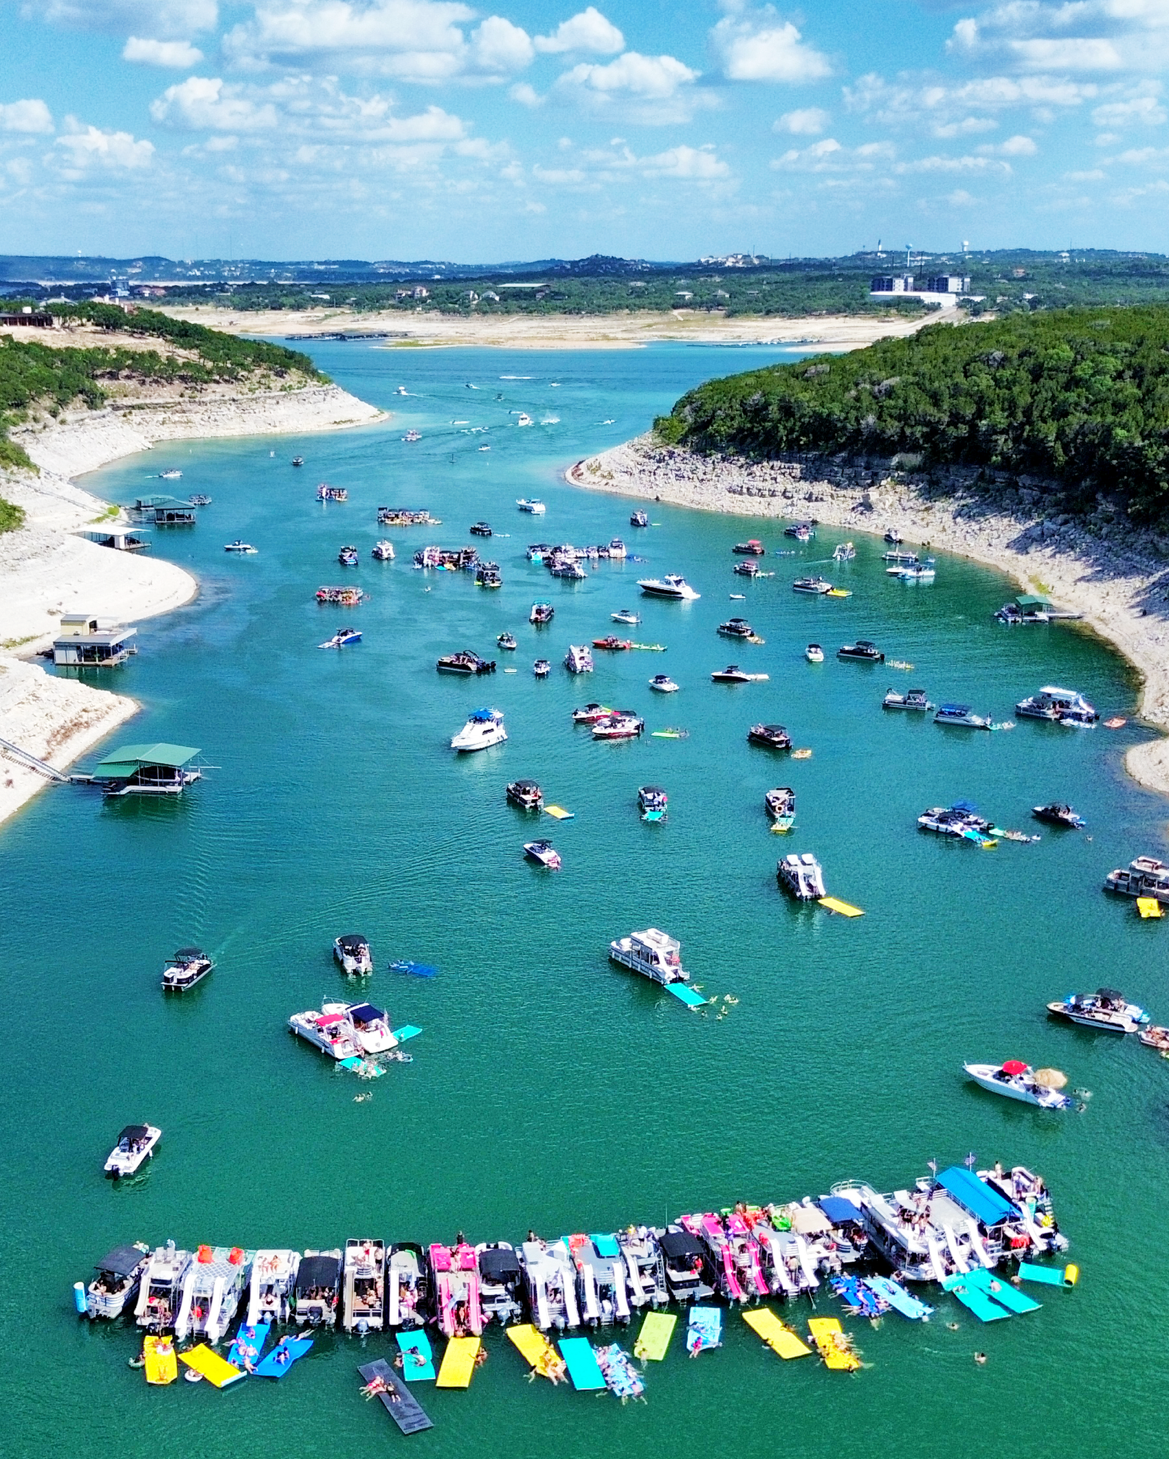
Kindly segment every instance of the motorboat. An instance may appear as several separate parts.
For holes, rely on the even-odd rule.
[[[631,711],[619,710],[593,724],[592,731],[593,739],[615,740],[639,737],[643,734],[645,726],[643,719]]]
[[[489,589],[498,589],[502,587],[503,581],[498,563],[480,563],[475,573],[475,582],[477,586]]]
[[[679,688],[676,682],[671,679],[669,675],[662,673],[653,676],[648,682],[650,688],[658,692],[665,693],[677,692]]]
[[[964,1063],[963,1067],[969,1078],[991,1092],[1013,1100],[1052,1110],[1065,1110],[1074,1108],[1074,1100],[1038,1080],[1030,1066],[1019,1060],[1009,1060],[998,1066],[982,1063]]]
[[[638,803],[643,821],[660,822],[666,818],[668,801],[667,792],[660,787],[645,785],[638,789]]]
[[[174,480],[181,479],[183,474],[181,470],[174,468],[170,468],[158,473],[159,479],[164,480]]]
[[[493,530],[488,522],[482,521],[477,521],[470,526],[469,530],[470,534],[486,538],[490,538],[493,534]]]
[[[200,1244],[186,1270],[182,1283],[179,1306],[174,1325],[176,1341],[203,1338],[212,1345],[218,1344],[230,1325],[247,1289],[254,1254],[239,1247],[215,1247]]]
[[[746,542],[734,544],[731,550],[734,554],[746,556],[765,556],[765,549],[762,543],[757,539],[750,539]]]
[[[1142,1028],[1139,1034],[1140,1042],[1144,1045],[1155,1049],[1164,1055],[1169,1056],[1169,1027],[1152,1025]]]
[[[226,544],[224,550],[228,552],[247,555],[256,554],[258,550],[255,546],[248,543],[240,539],[235,539],[232,543]]]
[[[320,648],[340,648],[360,642],[362,638],[362,632],[350,627],[345,627],[338,630],[331,639],[319,645]]]
[[[467,676],[488,674],[496,671],[495,661],[487,661],[468,649],[440,656],[436,663],[436,668],[439,672],[458,674]]]
[[[543,802],[543,793],[538,783],[532,780],[523,779],[510,782],[506,788],[506,797],[508,802],[526,811],[540,809]]]
[[[1125,868],[1116,869],[1109,873],[1104,884],[1104,890],[1136,898],[1148,898],[1169,904],[1169,865],[1152,857],[1138,856]]]
[[[341,566],[359,566],[359,556],[356,546],[348,545],[342,547],[338,554],[338,561]]]
[[[747,737],[749,743],[765,748],[787,751],[792,749],[792,740],[785,726],[778,724],[757,724],[750,727]]]
[[[821,576],[809,576],[796,579],[792,585],[793,591],[801,593],[816,595],[826,595],[832,588],[831,582]]]
[[[156,1247],[141,1278],[134,1310],[136,1325],[150,1332],[159,1333],[172,1330],[179,1307],[179,1299],[183,1278],[193,1255],[188,1251],[176,1248],[174,1241],[169,1241],[163,1246]]]
[[[939,708],[934,718],[934,723],[939,724],[983,730],[991,730],[991,721],[989,717],[980,716],[974,713],[969,705],[950,703],[944,703]]]
[[[796,804],[794,790],[789,787],[780,787],[766,791],[765,804],[767,813],[774,823],[774,828],[779,831],[789,831],[794,823]]]
[[[388,1017],[385,1011],[369,1003],[347,1005],[347,1015],[354,1032],[354,1039],[360,1052],[365,1055],[376,1055],[389,1052],[397,1047],[398,1041],[390,1028]]]
[[[920,582],[933,581],[936,575],[936,565],[932,559],[925,559],[886,570],[901,582]]]
[[[1037,693],[1016,704],[1016,713],[1021,716],[1043,719],[1054,722],[1093,723],[1099,719],[1099,714],[1083,695],[1075,691],[1047,685]]]
[[[784,536],[805,543],[815,538],[815,532],[812,524],[808,522],[797,522],[784,529]]]
[[[926,698],[926,692],[922,689],[908,689],[903,695],[890,687],[883,699],[883,707],[887,709],[927,712],[934,710],[936,706]]]
[[[991,823],[977,814],[975,807],[968,802],[959,802],[950,807],[931,807],[918,817],[919,828],[941,835],[970,841],[985,848],[996,845],[994,838],[988,834],[991,830]]]
[[[720,624],[717,631],[722,635],[747,639],[755,637],[755,631],[748,621],[740,617],[733,617]]]
[[[96,1275],[86,1288],[86,1314],[90,1320],[118,1318],[134,1301],[137,1296],[142,1278],[150,1262],[150,1248],[142,1243],[120,1245],[105,1255],[94,1267]]]
[[[665,1284],[670,1301],[681,1305],[701,1301],[714,1296],[713,1271],[704,1244],[681,1224],[673,1223],[663,1229],[657,1229],[654,1234],[662,1257]]]
[[[320,1011],[312,1010],[292,1015],[288,1020],[291,1031],[336,1060],[386,1053],[396,1048],[398,1041],[390,1029],[385,1012],[368,1003],[324,1002]]]
[[[405,442],[410,443],[414,443],[422,439],[422,434],[416,429],[410,428],[401,439]]]
[[[626,651],[633,649],[633,641],[626,639],[622,639],[615,635],[611,634],[593,640],[593,647],[609,651]]]
[[[770,1221],[758,1218],[753,1221],[753,1232],[758,1245],[761,1271],[770,1293],[790,1299],[805,1294],[812,1298],[820,1285],[815,1258],[803,1234],[793,1229],[791,1217],[774,1213]]]
[[[742,1216],[730,1216],[725,1221],[713,1212],[681,1215],[678,1223],[704,1246],[713,1271],[718,1292],[726,1301],[744,1301],[769,1294],[760,1266],[758,1246]],[[736,1224],[733,1238],[728,1228],[732,1221]]]
[[[473,710],[462,730],[451,739],[450,747],[460,753],[482,750],[503,742],[507,739],[502,712],[489,708]]]
[[[690,974],[682,967],[680,959],[680,942],[663,931],[652,927],[612,941],[609,946],[609,959],[663,985],[689,981]]]
[[[894,569],[906,566],[911,566],[919,562],[916,553],[894,549],[882,553],[882,560]]]
[[[384,1241],[373,1239],[351,1239],[346,1240],[343,1262],[342,1287],[342,1325],[344,1329],[362,1334],[371,1330],[381,1330],[385,1327],[386,1264],[386,1247]]]
[[[252,1264],[246,1322],[249,1327],[259,1323],[280,1324],[288,1322],[292,1315],[293,1288],[301,1259],[300,1252],[286,1249],[261,1249],[256,1252]]]
[[[1111,988],[1101,988],[1090,994],[1070,994],[1063,1000],[1047,1003],[1048,1012],[1084,1027],[1105,1030],[1123,1034],[1140,1032],[1142,1026],[1150,1022],[1148,1013],[1137,1005],[1127,1002],[1119,991]]]
[[[593,671],[594,667],[593,657],[590,648],[586,645],[570,645],[564,660],[565,666],[570,673],[577,674]]]
[[[204,494],[191,494],[188,498],[189,505],[197,507],[204,506],[208,506],[212,504],[212,498]]]
[[[648,514],[642,510],[635,510],[630,517],[630,525],[634,527],[649,527],[649,522]]]
[[[731,664],[720,670],[711,672],[711,681],[717,683],[728,683],[739,684],[766,681],[770,678],[767,673],[751,673],[742,669],[737,665]]]
[[[346,975],[359,976],[371,974],[374,970],[369,943],[366,938],[359,934],[347,934],[336,937],[333,944],[333,956]]]
[[[1083,829],[1086,825],[1084,818],[1076,813],[1069,804],[1054,802],[1032,808],[1033,817],[1048,824],[1078,829]]]
[[[304,464],[304,458],[300,456],[292,457],[291,465],[294,467],[302,467]]]
[[[638,580],[638,586],[646,596],[658,597],[678,601],[695,601],[701,596],[687,584],[681,575],[669,574],[661,579]]]
[[[535,515],[543,515],[546,511],[546,507],[544,503],[538,499],[529,499],[521,498],[516,501],[517,507],[523,512]]]
[[[777,862],[777,881],[780,888],[797,900],[804,901],[822,899],[826,894],[822,869],[815,857],[810,853],[790,853]]]
[[[626,1266],[615,1234],[579,1234],[568,1237],[568,1246],[576,1267],[578,1307],[584,1324],[590,1327],[629,1323],[631,1319]]]
[[[517,427],[527,427],[533,425],[533,418],[525,412],[518,412],[516,423]]]
[[[622,560],[626,558],[627,554],[627,549],[622,539],[615,537],[610,540],[607,551],[610,560]]]
[[[292,1305],[292,1317],[298,1326],[332,1327],[336,1325],[342,1274],[342,1251],[338,1248],[321,1251],[306,1249],[300,1261],[293,1286]]]
[[[557,871],[562,868],[562,860],[549,841],[541,840],[524,843],[523,849],[526,857],[548,870]]]
[[[167,959],[160,984],[165,991],[183,992],[192,988],[204,978],[215,966],[213,960],[197,947],[178,949],[173,958]]]
[[[884,663],[885,656],[872,641],[858,639],[855,643],[842,645],[837,651],[837,657],[841,659],[853,660],[871,663]]]
[[[540,657],[533,662],[533,673],[536,678],[540,679],[544,679],[549,676],[551,669],[551,661]]]
[[[505,631],[497,636],[497,645],[501,650],[508,651],[512,651],[516,650],[518,646],[517,641],[510,632]]]
[[[842,562],[854,560],[856,556],[856,551],[853,543],[849,541],[838,544],[833,552],[833,559],[838,562]]]
[[[551,622],[555,611],[552,605],[547,603],[534,603],[529,613],[529,622],[538,626],[545,625]]]
[[[514,1247],[508,1242],[479,1243],[475,1248],[479,1283],[479,1298],[483,1324],[487,1326],[494,1322],[504,1328],[522,1318],[523,1271]]]
[[[573,711],[573,720],[575,724],[594,725],[611,717],[613,713],[612,709],[595,702],[590,702],[586,706]]]
[[[316,500],[323,502],[343,502],[348,500],[348,490],[344,488],[334,487],[326,483],[319,483],[316,492]]]
[[[536,1240],[522,1242],[519,1255],[524,1274],[527,1302],[535,1326],[544,1332],[554,1329],[569,1330],[580,1326],[580,1317],[576,1297],[576,1272],[567,1245],[563,1240],[552,1243]]]
[[[145,1162],[152,1159],[155,1148],[161,1138],[161,1129],[150,1124],[133,1124],[123,1128],[114,1147],[107,1158],[103,1168],[106,1175],[114,1180],[135,1175]]]
[[[749,558],[738,561],[733,565],[732,570],[734,574],[752,579],[759,575],[760,570],[754,559]]]
[[[823,663],[825,659],[824,652],[821,645],[814,643],[809,643],[805,651],[805,657],[808,662],[813,663]]]
[[[894,528],[889,528],[884,534],[883,539],[886,543],[895,544],[900,544],[903,540],[902,536],[898,530]]]
[[[611,614],[612,621],[631,626],[635,626],[641,623],[640,615],[631,610],[624,609]]]
[[[383,561],[393,561],[395,557],[395,553],[393,545],[389,540],[384,539],[376,542],[371,552],[372,557],[376,560]]]
[[[387,1303],[387,1326],[393,1330],[423,1328],[428,1316],[430,1289],[429,1273],[422,1248],[414,1243],[403,1242],[391,1244],[386,1273]]]

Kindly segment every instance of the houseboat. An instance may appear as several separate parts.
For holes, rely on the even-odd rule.
[[[340,565],[346,567],[359,565],[359,555],[356,546],[352,545],[346,545],[341,547],[338,553],[338,561]]]
[[[778,724],[757,724],[750,727],[747,737],[749,743],[761,747],[783,751],[790,751],[792,747],[792,740],[785,726]]]
[[[343,1262],[342,1293],[342,1324],[345,1330],[361,1333],[371,1330],[381,1330],[385,1325],[385,1272],[386,1250],[384,1241],[373,1239],[351,1239],[346,1240]]]
[[[369,975],[374,971],[370,947],[367,939],[359,934],[346,934],[335,938],[333,945],[333,957],[346,975],[353,976]]]
[[[648,514],[643,510],[636,510],[630,514],[630,525],[634,527],[644,528],[649,526],[649,521]]]
[[[415,1243],[396,1243],[391,1245],[387,1266],[387,1324],[392,1330],[421,1328],[428,1319],[430,1286],[429,1275],[422,1247]]]
[[[856,556],[856,551],[854,545],[850,540],[837,545],[833,552],[833,559],[838,562],[842,562],[854,560]]]
[[[618,1242],[613,1234],[586,1235],[582,1233],[568,1237],[569,1250],[576,1268],[578,1306],[584,1326],[595,1327],[629,1323],[631,1316],[627,1287],[627,1272]]]
[[[777,863],[777,880],[779,887],[798,901],[819,900],[826,895],[822,869],[815,857],[810,853],[790,853]]]
[[[860,661],[870,663],[884,663],[885,656],[872,641],[858,639],[855,643],[842,645],[836,652],[839,659]]]
[[[182,1284],[180,1304],[175,1323],[175,1338],[180,1342],[193,1338],[205,1338],[212,1346],[219,1342],[232,1322],[248,1284],[254,1254],[237,1247],[215,1247],[200,1244],[186,1270]]]
[[[731,550],[735,555],[754,556],[765,556],[765,548],[759,539],[750,539],[746,542],[734,544]]]
[[[301,1259],[300,1252],[286,1249],[262,1249],[257,1251],[253,1259],[249,1291],[246,1324],[253,1327],[260,1323],[283,1324],[289,1321],[292,1315],[293,1288]]]
[[[96,1275],[85,1290],[86,1314],[90,1320],[113,1320],[121,1316],[135,1301],[144,1274],[151,1260],[150,1248],[142,1243],[120,1245],[105,1255],[95,1266]]]
[[[391,541],[383,539],[376,542],[371,552],[373,559],[381,561],[393,561],[395,557],[395,550]]]
[[[508,738],[504,725],[503,715],[500,711],[485,707],[473,710],[462,730],[451,739],[450,748],[461,753],[483,750],[503,742]]]
[[[1079,724],[1093,724],[1099,719],[1099,714],[1083,695],[1075,691],[1047,685],[1037,693],[1016,704],[1016,713],[1022,717],[1030,717],[1061,723],[1070,721]]]
[[[653,927],[610,942],[609,959],[663,985],[689,981],[690,974],[682,967],[680,959],[680,941]]]
[[[506,800],[524,811],[539,810],[543,803],[543,793],[538,783],[532,780],[524,779],[510,782],[506,788]]]
[[[498,564],[494,563],[481,563],[475,572],[475,582],[477,586],[489,589],[497,589],[502,587],[503,581]]]
[[[551,622],[555,611],[552,605],[546,602],[533,604],[529,614],[529,622],[538,626],[546,625]]]
[[[300,1261],[293,1287],[292,1318],[298,1326],[323,1327],[334,1327],[337,1321],[342,1269],[342,1254],[339,1248],[321,1251],[306,1249]]]
[[[570,673],[577,674],[594,671],[594,663],[591,649],[586,645],[570,645],[564,660],[565,666]]]
[[[542,1331],[574,1329],[581,1324],[575,1291],[575,1270],[565,1241],[550,1243],[529,1239],[520,1246],[520,1259],[524,1274],[527,1302],[535,1326]]]
[[[645,595],[679,601],[695,601],[701,596],[688,585],[683,577],[677,574],[669,574],[661,579],[638,580],[638,586]]]
[[[550,675],[551,669],[551,664],[550,660],[543,658],[539,658],[533,661],[533,674],[538,679],[546,679]]]
[[[120,1133],[116,1144],[106,1160],[103,1168],[106,1175],[115,1180],[136,1174],[145,1162],[151,1160],[162,1133],[159,1128],[148,1124],[135,1124],[124,1127]]]
[[[922,1202],[915,1202],[909,1192],[879,1193],[867,1184],[850,1182],[832,1186],[832,1194],[850,1201],[862,1213],[865,1229],[875,1248],[905,1281],[941,1281],[946,1273],[937,1236],[930,1225]]]
[[[158,1333],[172,1330],[178,1310],[182,1280],[191,1258],[191,1252],[176,1247],[174,1241],[168,1241],[164,1246],[156,1247],[142,1276],[134,1311],[137,1326],[151,1332]]]
[[[1132,897],[1151,898],[1163,903],[1169,903],[1169,865],[1152,857],[1140,856],[1130,862],[1129,867],[1113,870],[1107,877],[1104,884],[1104,890]]]
[[[182,992],[192,988],[204,978],[214,968],[214,962],[200,948],[191,947],[178,950],[173,958],[167,959],[161,979],[161,986],[166,991]]]

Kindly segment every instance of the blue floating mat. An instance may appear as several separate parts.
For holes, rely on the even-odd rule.
[[[696,1306],[690,1309],[686,1339],[687,1352],[692,1356],[708,1348],[715,1348],[721,1345],[722,1314],[719,1308]]]
[[[277,1345],[254,1369],[254,1376],[278,1379],[282,1378],[296,1361],[305,1355],[313,1345],[313,1339],[291,1336],[286,1336]]]
[[[593,1349],[586,1337],[560,1339],[559,1347],[575,1389],[581,1391],[605,1389],[607,1385]]]
[[[969,1280],[980,1287],[992,1301],[1005,1308],[1012,1314],[1022,1314],[1038,1310],[1042,1305],[1017,1289],[1005,1278],[998,1277],[983,1268],[970,1274]]]
[[[250,1362],[253,1366],[258,1362],[271,1327],[271,1323],[258,1323],[252,1326],[241,1325],[226,1357],[229,1363],[242,1371],[246,1371],[246,1362]]]
[[[438,969],[434,966],[416,962],[408,959],[399,959],[389,964],[389,970],[401,974],[433,979],[438,973]]]
[[[987,1322],[1005,1319],[1012,1315],[1002,1306],[998,1305],[977,1281],[971,1281],[970,1274],[957,1273],[944,1279],[942,1286],[982,1321]]]
[[[892,1309],[909,1320],[927,1320],[934,1309],[911,1294],[899,1283],[887,1277],[874,1275],[863,1277],[863,1285],[869,1288],[886,1301]]]
[[[1019,1262],[1018,1275],[1023,1280],[1050,1285],[1071,1287],[1074,1283],[1068,1281],[1065,1272],[1065,1268],[1048,1268],[1025,1262]]]
[[[687,984],[682,982],[675,982],[664,985],[666,990],[689,1007],[697,1007],[703,1005],[708,1001],[704,996],[697,992]]]
[[[351,1056],[338,1062],[339,1066],[351,1072],[358,1072],[363,1074],[367,1077],[380,1077],[386,1072],[381,1066],[371,1061],[367,1061],[357,1056]]]
[[[393,1035],[399,1042],[403,1042],[420,1034],[422,1030],[419,1026],[407,1025],[393,1031]]]
[[[396,1332],[396,1341],[403,1358],[403,1366],[400,1374],[406,1381],[434,1381],[436,1376],[431,1345],[424,1331]]]

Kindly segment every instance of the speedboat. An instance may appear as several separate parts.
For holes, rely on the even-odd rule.
[[[393,545],[389,540],[384,539],[378,541],[372,550],[371,554],[375,560],[384,561],[392,561],[395,557],[395,553]]]
[[[784,536],[806,543],[816,535],[811,523],[805,522],[799,522],[791,525],[784,529]]]
[[[351,545],[341,547],[338,556],[338,561],[341,566],[359,566],[359,555],[356,547]]]
[[[436,667],[439,672],[452,673],[464,675],[480,675],[496,672],[495,661],[486,661],[470,650],[464,650],[442,656],[437,660]]]
[[[506,797],[509,802],[524,810],[539,810],[543,802],[543,794],[541,788],[537,782],[527,779],[510,782],[506,788]]]
[[[882,702],[884,708],[890,709],[926,712],[934,710],[936,706],[927,699],[925,691],[921,689],[909,689],[903,695],[891,688],[887,692]]]
[[[387,1292],[387,1325],[392,1329],[410,1329],[423,1327],[427,1319],[430,1288],[429,1275],[422,1248],[418,1244],[405,1242],[391,1244],[386,1274]]]
[[[833,559],[838,562],[850,561],[856,558],[856,551],[852,542],[848,541],[837,545],[833,553]]]
[[[624,609],[611,614],[612,621],[627,625],[634,626],[639,625],[641,621],[640,615],[633,611]]]
[[[321,648],[340,648],[360,642],[362,638],[362,632],[349,627],[345,627],[338,630],[330,640],[318,645]]]
[[[479,1298],[484,1326],[495,1322],[504,1328],[523,1316],[522,1301],[523,1273],[514,1247],[507,1242],[479,1243],[475,1248],[479,1283]]]
[[[462,730],[451,739],[450,747],[459,752],[468,752],[482,750],[507,740],[502,712],[488,708],[473,710]]]
[[[789,787],[779,787],[765,792],[765,805],[767,813],[774,822],[776,831],[789,831],[794,822],[796,806],[794,790]]]
[[[818,900],[826,895],[822,869],[815,857],[810,853],[790,853],[777,863],[777,881],[780,888],[797,900]]]
[[[565,657],[564,663],[569,672],[575,674],[594,671],[594,664],[591,651],[587,645],[570,645]]]
[[[347,1015],[354,1032],[354,1039],[361,1054],[374,1055],[389,1052],[397,1047],[398,1041],[390,1028],[386,1012],[369,1003],[347,1005]]]
[[[596,702],[591,702],[582,708],[573,711],[573,720],[575,724],[594,725],[613,716],[613,710]]]
[[[205,977],[214,967],[214,962],[199,948],[192,947],[179,949],[173,957],[167,960],[162,976],[161,985],[165,991],[185,991],[193,987]]]
[[[646,821],[658,822],[665,819],[667,810],[668,800],[667,792],[659,787],[646,785],[638,788],[638,803],[642,819]]]
[[[520,1247],[520,1259],[525,1278],[527,1303],[537,1328],[544,1332],[554,1329],[568,1330],[580,1326],[580,1316],[575,1294],[576,1274],[566,1243],[562,1240],[552,1243],[536,1240],[527,1240]]]
[[[417,429],[411,428],[406,433],[401,439],[405,442],[409,443],[413,443],[422,439],[421,433]]]
[[[286,1249],[261,1249],[256,1252],[252,1265],[246,1325],[254,1327],[258,1323],[284,1323],[290,1320],[292,1313],[292,1292],[301,1257],[299,1252]]]
[[[925,559],[893,569],[886,569],[903,582],[932,581],[936,575],[936,567],[933,559]]]
[[[258,549],[241,539],[237,539],[231,543],[226,544],[224,550],[228,552],[243,554],[256,554]]]
[[[825,656],[821,645],[814,643],[809,643],[805,651],[805,657],[809,663],[824,663]]]
[[[137,1124],[124,1127],[118,1137],[117,1142],[104,1164],[104,1173],[114,1180],[135,1174],[145,1162],[151,1159],[162,1134],[160,1128],[147,1124]]]
[[[498,565],[494,563],[481,563],[475,573],[475,582],[477,586],[489,589],[497,589],[502,587],[503,581]]]
[[[370,1330],[382,1330],[385,1324],[386,1275],[385,1271],[386,1249],[384,1241],[366,1238],[346,1240],[343,1263],[342,1292],[342,1325],[344,1329],[362,1334]]]
[[[680,942],[663,931],[652,927],[612,941],[609,947],[609,959],[663,985],[689,981],[690,974],[682,967],[680,959]]]
[[[1024,717],[1039,718],[1054,722],[1070,722],[1078,724],[1090,724],[1098,720],[1099,714],[1083,695],[1075,691],[1047,685],[1037,693],[1016,704],[1016,713]]]
[[[525,427],[533,425],[533,418],[525,412],[519,412],[516,422],[517,427]]]
[[[1169,1027],[1150,1025],[1142,1028],[1139,1034],[1140,1042],[1144,1045],[1155,1049],[1164,1055],[1169,1056]]]
[[[1047,1109],[1066,1110],[1074,1107],[1073,1099],[1038,1081],[1030,1066],[1019,1060],[1010,1060],[997,1067],[992,1064],[964,1063],[963,1067],[968,1076],[987,1090],[1008,1098]]]
[[[333,956],[346,975],[358,976],[371,974],[374,970],[369,943],[366,938],[359,934],[347,934],[336,937],[333,944]]]
[[[987,730],[991,730],[991,721],[989,717],[980,716],[974,713],[969,705],[949,703],[940,706],[934,718],[936,724]]]
[[[635,510],[630,517],[630,525],[634,527],[649,527],[649,522],[648,514],[642,510]]]
[[[748,558],[737,562],[733,565],[732,572],[737,575],[743,576],[749,578],[755,578],[759,573],[759,568],[756,562],[752,559]]]
[[[743,638],[751,638],[755,636],[754,630],[747,620],[740,617],[734,617],[720,624],[717,631],[722,635]]]
[[[669,574],[662,579],[638,580],[638,587],[648,596],[659,597],[679,601],[695,601],[701,596],[687,584],[681,575]]]
[[[665,673],[653,676],[648,682],[651,689],[662,693],[678,692],[679,686]]]
[[[766,748],[786,751],[792,749],[792,740],[785,726],[778,724],[757,724],[750,727],[747,737],[749,743]]]
[[[247,1288],[254,1254],[239,1247],[215,1247],[200,1244],[186,1270],[182,1284],[179,1307],[174,1326],[176,1341],[204,1337],[212,1345],[218,1344],[231,1322]]]
[[[607,717],[594,723],[592,729],[593,739],[613,740],[640,737],[644,731],[644,720],[631,711],[618,709]]]
[[[497,636],[497,645],[501,650],[508,651],[513,651],[517,649],[517,641],[513,635],[506,631]]]
[[[622,539],[615,537],[610,540],[608,547],[608,555],[611,560],[623,560],[627,555],[627,549]]]
[[[336,1060],[386,1053],[397,1047],[398,1041],[390,1029],[385,1012],[368,1003],[324,1002],[320,1011],[312,1010],[292,1015],[288,1020],[291,1031]]]
[[[619,1244],[614,1234],[578,1235],[568,1237],[569,1249],[576,1266],[578,1303],[583,1322],[590,1327],[629,1323],[631,1316],[627,1290],[627,1271]]]
[[[546,869],[554,871],[560,870],[562,866],[562,859],[553,847],[551,843],[545,840],[524,843],[523,849],[526,857],[534,861]]]
[[[765,556],[765,549],[762,543],[757,539],[750,539],[746,542],[734,544],[731,550],[733,554],[748,556]]]
[[[626,651],[633,648],[633,641],[626,639],[622,639],[615,635],[610,634],[593,640],[593,647],[609,651]]]
[[[655,1310],[665,1306],[671,1298],[666,1283],[663,1256],[653,1229],[645,1226],[630,1227],[616,1233],[616,1239],[625,1262],[630,1302],[635,1307],[651,1306]]]
[[[95,1265],[96,1276],[88,1285],[86,1291],[86,1315],[92,1320],[118,1318],[136,1298],[143,1275],[150,1261],[150,1248],[143,1243],[118,1245]]]
[[[536,678],[543,679],[549,676],[551,668],[551,664],[549,660],[541,658],[535,660],[533,664],[533,673]]]
[[[713,671],[711,675],[712,682],[721,683],[744,683],[766,681],[770,678],[766,673],[750,673],[743,670],[737,665],[732,664],[721,670]]]
[[[1139,856],[1130,862],[1129,867],[1113,870],[1105,879],[1104,890],[1136,898],[1148,898],[1169,904],[1169,865],[1152,857]]]
[[[538,626],[550,623],[554,615],[554,609],[552,605],[547,603],[534,603],[529,613],[529,622]]]
[[[1051,803],[1033,808],[1033,817],[1049,824],[1081,829],[1086,825],[1084,818],[1076,813],[1071,806],[1065,803]]]
[[[488,538],[493,535],[493,530],[488,522],[482,521],[477,521],[470,526],[469,530],[470,534]]]
[[[291,463],[293,467],[302,467],[304,464],[304,458],[300,456],[297,456],[292,459]]]
[[[336,1324],[342,1274],[342,1254],[339,1248],[322,1251],[307,1249],[300,1261],[293,1288],[292,1317],[299,1326],[332,1327]]]
[[[984,847],[991,847],[997,843],[988,834],[991,829],[991,822],[978,815],[975,807],[968,802],[962,801],[950,807],[931,807],[918,817],[918,827],[945,836],[969,840]]]
[[[181,479],[183,472],[173,467],[158,473],[159,479],[166,480],[174,480]]]
[[[886,530],[883,539],[886,543],[895,544],[900,544],[903,539],[900,533],[894,527]]]
[[[134,1310],[136,1325],[151,1332],[164,1332],[172,1329],[179,1307],[179,1296],[184,1275],[192,1258],[189,1251],[176,1248],[174,1241],[168,1241],[166,1245],[155,1248],[141,1277],[138,1295]]]
[[[517,507],[522,511],[531,514],[537,515],[546,513],[546,507],[544,503],[537,499],[527,499],[521,498],[516,501]]]
[[[670,1301],[681,1305],[714,1297],[713,1272],[704,1244],[680,1224],[673,1224],[654,1232],[663,1260],[664,1278]]]
[[[805,577],[795,580],[792,585],[793,591],[807,594],[820,595],[825,595],[831,590],[832,584],[820,575],[813,577]]]
[[[837,651],[837,658],[873,663],[879,663],[884,662],[885,656],[872,641],[858,639],[855,643],[842,645]]]
[[[1047,1003],[1048,1012],[1084,1027],[1102,1029],[1123,1034],[1139,1032],[1142,1026],[1149,1023],[1149,1015],[1137,1005],[1127,1002],[1119,991],[1111,988],[1101,988],[1092,994],[1069,994],[1064,1000]]]

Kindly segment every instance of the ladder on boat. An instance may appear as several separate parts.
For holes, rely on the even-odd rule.
[[[31,769],[54,783],[69,783],[70,777],[11,742],[0,739],[0,753],[9,757],[25,768]]]

